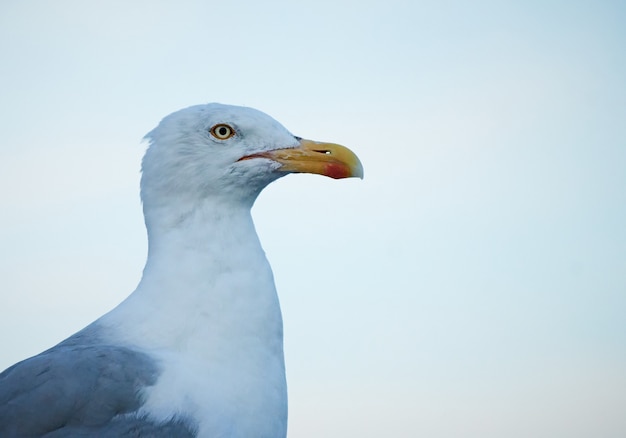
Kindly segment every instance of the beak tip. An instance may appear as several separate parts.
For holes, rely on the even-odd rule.
[[[364,179],[364,170],[362,164],[358,159],[357,157],[357,162],[353,170],[353,176],[358,178],[362,180]]]

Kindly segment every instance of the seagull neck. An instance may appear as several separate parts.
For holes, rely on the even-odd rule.
[[[219,345],[222,339],[232,339],[234,333],[240,333],[237,337],[249,348],[248,341],[255,343],[262,339],[276,339],[278,352],[282,347],[282,320],[272,273],[255,231],[249,208],[219,208],[214,205],[202,205],[173,222],[165,220],[156,221],[146,214],[149,239],[149,253],[142,279],[137,288],[124,302],[110,313],[105,321],[132,344],[157,347],[179,345],[185,338],[184,344],[203,344]]]
[[[142,280],[136,293],[142,292],[146,283],[151,285],[147,290],[153,296],[163,289],[159,284],[172,281],[189,289],[203,288],[203,295],[213,282],[227,275],[234,276],[246,272],[269,269],[269,265],[265,257],[253,224],[250,208],[244,205],[226,205],[213,202],[198,203],[190,210],[179,209],[185,213],[170,214],[174,209],[167,209],[168,215],[163,212],[152,216],[146,213],[146,223],[148,231],[148,256]],[[178,291],[173,298],[181,295]]]
[[[164,258],[171,261],[173,256],[183,256],[186,252],[195,257],[227,257],[230,250],[243,246],[260,246],[253,223],[249,206],[211,203],[197,205],[189,209],[163,209],[159,211],[146,212],[146,223],[149,247],[148,252],[148,264]]]

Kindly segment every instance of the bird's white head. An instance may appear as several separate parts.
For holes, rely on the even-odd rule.
[[[317,173],[335,178],[362,177],[363,173],[362,166],[355,154],[346,148],[335,144],[314,142],[296,137],[273,118],[255,109],[213,103],[182,109],[164,118],[157,127],[145,136],[149,141],[149,146],[143,160],[141,190],[144,209],[183,203],[191,206],[201,200],[251,207],[261,190],[271,182],[289,173],[298,172]]]

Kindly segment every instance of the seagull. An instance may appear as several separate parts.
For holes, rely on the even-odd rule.
[[[0,437],[11,437],[285,437],[287,429],[287,395],[283,349],[283,331],[281,311],[270,266],[259,241],[251,215],[251,207],[264,187],[288,173],[314,173],[334,178],[363,177],[363,168],[355,153],[342,146],[297,138],[270,116],[251,108],[212,103],[188,107],[166,116],[145,138],[150,142],[142,162],[141,197],[148,237],[148,253],[143,275],[135,291],[112,310],[67,339],[40,354],[17,363],[0,374]]]

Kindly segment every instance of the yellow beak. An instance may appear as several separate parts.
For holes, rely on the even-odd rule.
[[[299,146],[295,148],[279,149],[258,153],[243,157],[239,161],[254,158],[268,158],[283,165],[277,170],[284,172],[305,173],[311,173],[323,175],[336,179],[354,177],[363,178],[363,167],[357,156],[349,149],[338,144],[318,142],[302,139]]]

